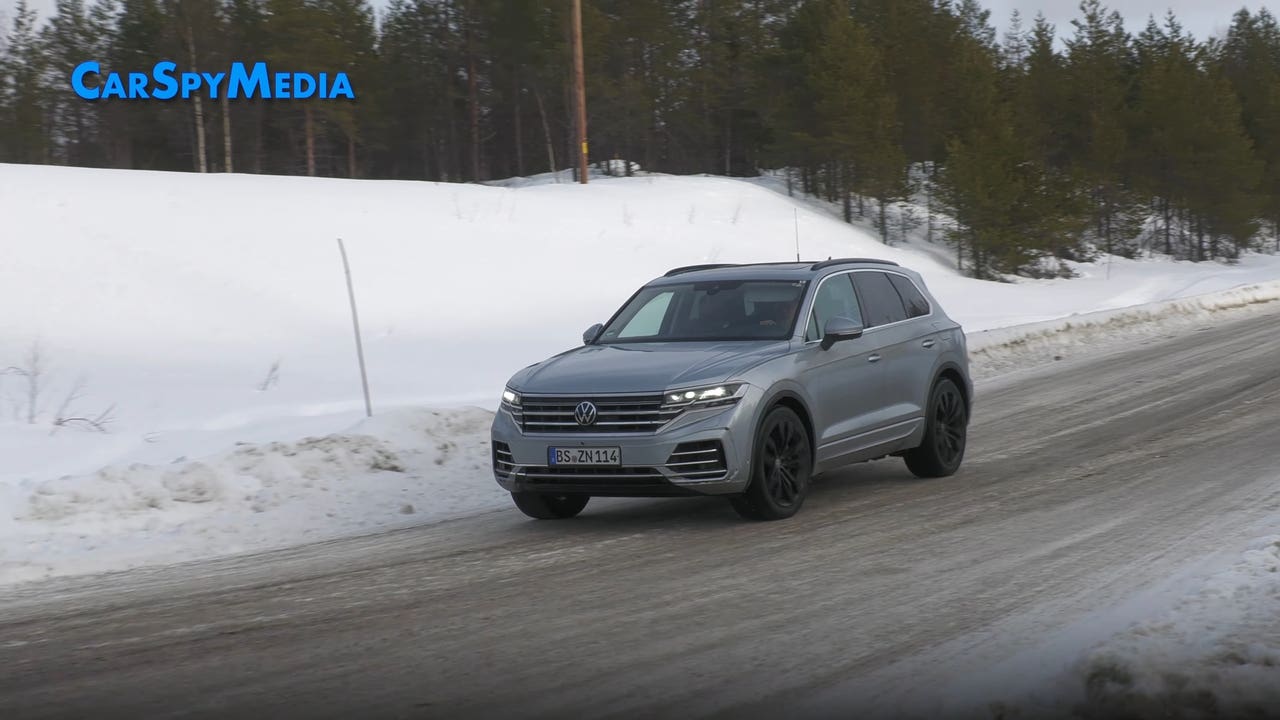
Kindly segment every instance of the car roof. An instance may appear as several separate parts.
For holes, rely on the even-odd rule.
[[[670,270],[662,277],[651,281],[648,285],[664,285],[694,282],[740,280],[808,280],[823,275],[826,270],[835,268],[846,269],[852,267],[874,267],[883,269],[887,266],[899,267],[895,262],[871,258],[845,258],[820,261],[812,261],[745,264],[711,264],[680,267]]]

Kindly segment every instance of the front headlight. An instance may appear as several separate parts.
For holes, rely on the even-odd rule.
[[[513,421],[518,425],[523,425],[523,413],[521,405],[522,399],[519,393],[507,388],[503,392],[502,397],[501,410],[508,414]]]
[[[738,393],[742,387],[742,383],[734,383],[679,390],[671,390],[664,394],[664,407],[683,407],[687,406],[706,407],[712,407],[731,404],[739,400]]]

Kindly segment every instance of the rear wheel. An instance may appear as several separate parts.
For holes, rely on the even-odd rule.
[[[731,498],[732,505],[739,514],[748,519],[759,520],[777,520],[791,517],[799,510],[807,494],[812,467],[812,453],[808,431],[799,416],[789,408],[781,406],[770,411],[763,422],[755,442],[750,482],[744,494]]]
[[[931,393],[926,416],[926,428],[922,444],[903,455],[908,468],[916,477],[927,478],[946,477],[955,473],[960,467],[966,448],[968,416],[964,399],[955,383],[950,379],[942,378],[935,385]]]
[[[511,492],[513,501],[520,510],[530,517],[538,519],[564,519],[571,518],[579,514],[588,503],[590,496],[577,494],[552,494],[532,492]]]

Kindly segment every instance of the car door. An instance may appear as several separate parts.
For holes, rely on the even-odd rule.
[[[913,411],[917,408],[923,418],[940,356],[946,346],[945,327],[933,312],[929,301],[913,280],[901,273],[886,273],[901,297],[907,313],[909,324],[914,329],[909,335],[909,364],[901,369],[899,374],[904,378],[904,387],[908,392],[907,402]]]
[[[869,441],[866,434],[878,424],[876,414],[884,403],[880,398],[881,367],[873,345],[863,337],[837,343],[825,350],[821,348],[822,329],[831,317],[845,317],[861,324],[864,319],[848,272],[823,277],[814,293],[805,324],[804,345],[798,356],[798,368],[801,381],[810,395],[816,440],[818,469],[838,465],[842,459],[865,449]]]
[[[925,319],[928,314],[927,301],[921,309],[922,295],[918,300],[912,293],[910,303],[905,300],[899,287],[915,289],[909,279],[899,274],[881,271],[859,271],[854,274],[855,285],[868,323],[867,336],[872,337],[881,354],[884,376],[882,403],[888,436],[897,439],[911,434],[918,426],[928,394],[928,375],[932,370],[936,349],[935,328]]]

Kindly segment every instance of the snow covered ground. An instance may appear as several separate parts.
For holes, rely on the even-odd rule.
[[[1280,258],[1253,254],[1234,266],[1147,260],[1076,266],[1078,279],[996,283],[971,280],[952,270],[945,247],[886,247],[868,232],[842,222],[820,203],[794,199],[764,184],[722,178],[650,176],[606,179],[584,187],[543,178],[483,186],[228,175],[179,174],[0,165],[0,369],[0,468],[0,585],[43,577],[226,554],[424,522],[506,504],[488,474],[487,423],[503,383],[514,370],[577,343],[582,329],[608,315],[641,283],[675,265],[714,261],[749,262],[794,258],[797,222],[804,257],[881,256],[919,269],[946,307],[969,330],[977,373],[986,375],[1053,360],[1085,344],[1199,322],[1217,312],[1240,312],[1280,296]],[[376,417],[364,421],[337,237],[351,255]]]
[[[1115,604],[1106,603],[1069,624],[1045,633],[1037,619],[1025,617],[997,628],[1002,635],[1022,641],[1021,650],[986,650],[980,640],[965,636],[889,667],[824,688],[809,699],[801,714],[833,718],[855,698],[871,718],[919,719],[944,717],[980,720],[1039,718],[1054,720],[1086,718],[1273,718],[1280,700],[1280,534],[1261,535],[1241,548],[1227,548],[1184,567],[1170,568],[1164,580]],[[1280,516],[1270,516],[1256,526],[1280,529]],[[931,679],[926,685],[908,680],[925,675]],[[995,630],[987,625],[975,634],[987,635]]]
[[[1259,537],[1240,550],[1226,551],[1173,573],[1167,581],[1114,607],[1106,607],[1000,662],[989,666],[975,665],[973,671],[894,707],[892,714],[899,717],[1046,718],[1112,717],[1223,718],[1274,718],[1280,691],[1280,628],[1276,627],[1280,603],[1280,534]],[[1271,517],[1264,525],[1280,529],[1280,517]]]
[[[0,486],[0,576],[6,582],[180,561],[389,530],[508,505],[509,497],[491,480],[488,435],[493,413],[475,408],[440,410],[401,408],[361,421],[343,432],[285,441],[242,443],[197,459],[180,457],[167,464],[119,463],[91,473],[39,480],[26,479]]]

